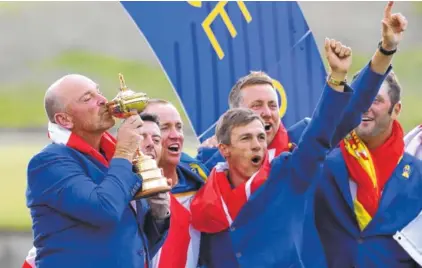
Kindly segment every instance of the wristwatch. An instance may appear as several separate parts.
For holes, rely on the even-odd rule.
[[[338,86],[346,85],[347,82],[346,79],[342,81],[334,79],[330,74],[327,79],[327,83],[328,82],[333,85]]]
[[[395,53],[396,53],[397,49],[396,47],[394,50],[385,50],[382,46],[382,42],[381,40],[378,44],[378,48],[381,53],[387,56],[391,55]]]

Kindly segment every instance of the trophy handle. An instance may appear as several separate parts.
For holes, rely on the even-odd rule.
[[[120,91],[126,91],[128,89],[125,83],[125,81],[123,76],[120,72],[119,75],[120,87]]]

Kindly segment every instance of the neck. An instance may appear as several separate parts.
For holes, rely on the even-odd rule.
[[[269,146],[275,138],[276,137],[281,126],[281,122],[279,125],[279,126],[276,131],[275,134],[271,140],[267,140],[267,146]]]
[[[235,187],[239,186],[241,184],[249,179],[249,177],[242,176],[239,171],[238,173],[237,170],[228,168],[230,169],[227,172],[226,170],[226,175],[228,178],[231,184]]]
[[[172,187],[176,185],[177,185],[178,181],[178,177],[176,167],[178,166],[170,165],[161,165],[161,167],[163,170],[164,176],[168,179],[172,179]]]
[[[376,136],[372,137],[365,137],[363,140],[365,143],[368,149],[372,150],[377,148],[386,142],[390,137],[392,133],[392,126],[385,131]]]
[[[100,150],[100,146],[101,138],[103,133],[89,133],[81,131],[75,131],[73,130],[72,132],[80,137],[91,146],[96,150],[98,151]]]

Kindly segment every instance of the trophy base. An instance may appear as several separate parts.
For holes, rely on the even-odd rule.
[[[167,180],[165,177],[158,177],[160,178],[156,178],[148,179],[143,181],[141,191],[138,192],[134,197],[134,199],[138,199],[147,198],[155,195],[161,193],[169,192],[171,190],[171,186],[168,185]]]

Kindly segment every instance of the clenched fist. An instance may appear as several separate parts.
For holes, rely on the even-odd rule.
[[[325,38],[325,53],[330,69],[330,71],[333,77],[339,80],[343,80],[345,77],[352,63],[352,51],[350,47],[344,46],[341,42],[331,39]]]

